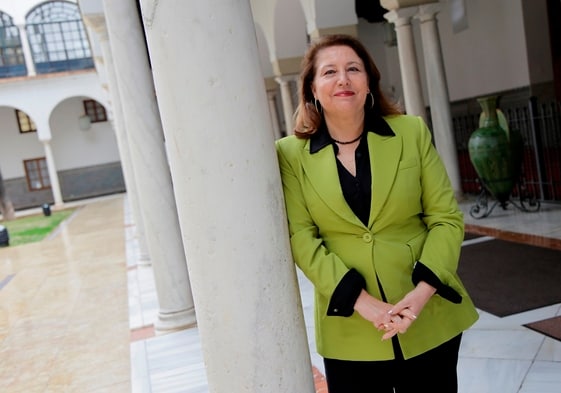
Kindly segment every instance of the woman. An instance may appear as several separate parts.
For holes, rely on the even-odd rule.
[[[457,392],[456,370],[461,334],[477,320],[478,314],[456,272],[463,235],[463,215],[459,209],[445,169],[431,142],[430,134],[422,118],[404,115],[383,96],[380,87],[380,74],[366,49],[353,37],[342,35],[325,36],[312,44],[304,58],[300,81],[295,135],[278,140],[277,146],[294,260],[315,286],[315,316],[317,349],[324,361],[329,393],[380,392]]]

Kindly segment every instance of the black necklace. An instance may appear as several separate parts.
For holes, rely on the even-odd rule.
[[[347,144],[351,144],[357,141],[362,137],[363,133],[362,132],[359,136],[354,139],[350,141],[339,141],[331,137],[332,140],[338,144],[347,145]]]

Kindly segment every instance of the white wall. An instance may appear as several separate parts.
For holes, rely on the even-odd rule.
[[[530,84],[521,0],[471,0],[466,3],[469,28],[457,34],[453,34],[449,13],[446,7],[439,16],[439,26],[450,96],[452,101],[525,86]]]
[[[88,97],[75,97],[64,101],[56,107],[51,117],[50,122],[52,137],[51,145],[58,170],[70,169],[91,166],[119,161],[120,160],[115,136],[110,121],[92,123],[91,128],[85,131],[80,129],[78,125],[78,117],[84,113],[83,102]]]
[[[316,9],[315,16],[316,14],[316,24],[318,28],[324,28],[353,25],[357,23],[357,18],[355,10],[355,0],[324,0],[318,1],[314,1]]]
[[[0,170],[4,179],[18,178],[24,176],[23,160],[41,157],[45,155],[44,150],[41,143],[38,139],[36,132],[20,133],[18,127],[15,112],[16,108],[3,106],[0,109]]]

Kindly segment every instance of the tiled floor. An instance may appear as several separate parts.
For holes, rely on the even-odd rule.
[[[0,290],[0,393],[130,392],[130,333],[128,316],[123,197],[118,196],[80,207],[59,229],[53,237],[38,243],[0,248],[0,280],[5,284]]]
[[[156,315],[157,303],[151,267],[136,264],[137,249],[126,196],[119,195],[92,201],[80,207],[52,238],[37,244],[0,249],[0,392],[12,393],[57,392],[135,392],[159,393],[178,392],[191,393],[208,391],[197,328],[154,337],[152,325]],[[481,312],[481,319],[464,335],[459,362],[460,393],[561,393],[561,343],[521,326],[526,323],[561,315],[561,304],[502,318]],[[538,243],[545,237],[561,240],[561,205],[543,206],[539,213],[521,213],[517,211],[496,209],[490,217],[478,221],[466,214],[466,223],[470,229],[480,233]],[[312,286],[303,276],[299,275],[303,305],[318,392],[325,392],[322,382],[323,365],[313,343]],[[467,212],[472,203],[466,202],[462,207]]]

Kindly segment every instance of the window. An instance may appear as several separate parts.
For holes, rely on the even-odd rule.
[[[13,24],[12,18],[8,15],[0,11],[0,77],[10,77],[26,75],[27,72],[18,27]]]
[[[45,189],[49,189],[51,185],[47,167],[46,159],[43,157],[39,158],[24,160],[24,165],[28,186],[29,191],[36,191]]]
[[[86,115],[88,115],[92,123],[99,122],[107,121],[107,116],[105,108],[101,104],[94,100],[84,100],[83,103]]]
[[[35,124],[31,118],[24,112],[20,111],[16,109],[15,111],[19,129],[20,133],[35,132],[37,131],[37,128]]]
[[[81,17],[78,5],[65,1],[50,1],[39,5],[26,16],[26,29],[31,48],[32,54],[36,67],[37,73],[46,73],[93,68],[94,65],[88,39]]]

